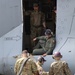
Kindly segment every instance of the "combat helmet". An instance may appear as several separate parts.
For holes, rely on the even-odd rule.
[[[53,57],[58,57],[62,58],[62,56],[60,52],[55,52],[52,57],[55,58]]]
[[[47,61],[42,57],[38,57],[38,61],[40,62],[45,61],[43,62]]]
[[[53,33],[50,29],[46,29],[45,34],[46,35],[53,35]]]

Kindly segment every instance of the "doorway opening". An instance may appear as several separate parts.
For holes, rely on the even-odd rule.
[[[33,9],[33,4],[37,2],[39,5],[39,10],[43,12],[45,15],[46,25],[46,29],[51,29],[51,30],[55,36],[56,34],[56,2],[58,1],[54,0],[22,0],[23,2],[22,1],[23,5],[23,41],[22,50],[23,50],[27,49],[29,53],[32,53],[33,49],[32,51],[31,41],[30,34],[31,34],[31,30],[30,19],[30,15],[25,15],[25,11],[30,11],[28,10],[32,11]]]

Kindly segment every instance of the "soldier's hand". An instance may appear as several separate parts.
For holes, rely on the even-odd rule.
[[[34,38],[33,41],[36,41],[36,38]]]
[[[43,57],[47,56],[46,52],[44,55],[43,53]]]

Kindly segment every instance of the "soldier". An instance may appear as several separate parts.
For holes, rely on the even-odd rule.
[[[33,55],[39,55],[43,54],[45,56],[49,54],[52,54],[53,50],[55,47],[56,43],[55,42],[55,38],[54,38],[52,33],[50,29],[47,29],[45,33],[45,36],[42,36],[34,38],[33,41],[38,40],[43,40],[44,41],[44,45],[40,46],[42,47],[38,49],[34,49],[33,51]]]
[[[39,75],[36,64],[30,59],[28,58],[28,54],[27,50],[24,50],[22,53],[22,57],[16,61],[14,68],[14,71],[16,75],[34,75],[32,74],[36,75]]]
[[[31,28],[31,43],[33,48],[35,45],[35,44],[32,40],[34,38],[41,35],[42,33],[43,27],[46,28],[45,19],[45,17],[44,12],[43,14],[40,10],[39,12],[39,6],[36,2],[33,6],[34,11],[33,9],[33,11],[25,12],[25,15],[30,15],[30,20]]]
[[[42,57],[39,57],[37,63],[36,62],[38,70],[40,75],[49,75],[49,72],[45,72],[42,67],[42,66],[46,60]]]
[[[64,61],[59,60],[63,57],[62,56],[60,52],[55,52],[53,55],[53,59],[55,59],[55,62],[52,63],[50,67],[49,74],[50,75],[72,75],[67,63]]]

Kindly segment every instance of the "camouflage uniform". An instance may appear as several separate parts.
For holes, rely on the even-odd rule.
[[[34,54],[39,55],[46,53],[47,54],[52,54],[53,50],[54,49],[56,44],[55,43],[55,38],[53,37],[48,38],[45,36],[39,36],[41,37],[37,37],[36,39],[43,40],[44,41],[44,45],[42,45],[42,48],[38,49],[34,49],[33,51],[33,55],[36,55]]]
[[[26,63],[24,67],[23,68],[22,73],[21,71],[21,75],[32,75],[36,73],[37,71],[37,67],[35,63],[30,59],[26,62]],[[17,60],[15,64],[14,71],[16,75],[17,75],[17,74],[19,71],[22,63],[25,58],[21,58]]]
[[[44,13],[40,12],[42,11],[38,11],[32,10],[34,11],[27,11],[26,10],[25,15],[30,15],[30,19],[31,29],[31,42],[33,46],[35,45],[33,41],[32,42],[33,38],[34,38],[41,35],[42,34],[43,24],[44,22],[45,24],[45,17]]]
[[[40,36],[42,33],[43,26],[43,22],[45,22],[45,15],[40,11],[32,11],[30,17],[30,19],[31,23],[30,21],[31,25],[31,39],[32,41],[34,37],[35,39],[36,36]],[[31,41],[33,45],[33,43],[35,42]]]
[[[62,61],[58,60],[60,61],[56,61],[51,64],[49,72],[49,75],[72,75],[68,66],[68,64],[64,61]]]
[[[49,75],[49,72],[45,72],[39,62],[36,63],[36,64],[40,75]]]

